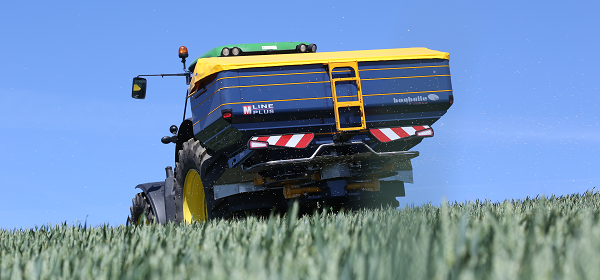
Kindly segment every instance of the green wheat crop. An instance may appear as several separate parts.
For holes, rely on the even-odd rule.
[[[125,227],[70,225],[43,226],[35,229],[0,229],[0,279],[295,279],[600,279],[600,193],[587,192],[581,195],[499,202],[477,201],[452,205],[409,207],[402,210],[384,209],[345,213],[325,213],[298,217],[292,209],[287,216],[267,219],[252,218],[183,225]]]

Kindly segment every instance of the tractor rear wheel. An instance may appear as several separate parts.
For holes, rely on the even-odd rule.
[[[140,193],[137,193],[135,197],[132,200],[132,205],[130,209],[131,216],[130,216],[128,221],[129,225],[139,225],[143,221],[142,217],[144,217],[147,225],[155,221],[155,216],[151,206],[144,192]]]
[[[211,199],[211,185],[203,177],[206,166],[211,158],[206,149],[196,139],[191,139],[184,143],[182,148],[179,152],[175,170],[175,193],[176,215],[176,222],[183,222],[190,223],[198,221],[206,221],[212,217],[211,212],[213,199]]]

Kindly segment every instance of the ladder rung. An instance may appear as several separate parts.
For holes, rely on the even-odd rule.
[[[337,78],[331,79],[336,82],[341,81],[355,81],[359,79],[355,77],[349,77],[345,78]]]
[[[361,126],[357,126],[359,127],[356,127],[338,128],[339,131],[343,131],[358,130],[364,129],[367,127],[365,126],[366,127]]]
[[[339,107],[353,107],[357,106],[359,107],[361,106],[361,102],[357,101],[348,101],[344,102],[336,102],[336,106]]]

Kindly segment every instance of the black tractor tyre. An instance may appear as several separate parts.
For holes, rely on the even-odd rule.
[[[146,217],[146,223],[149,224],[155,222],[155,216],[151,206],[144,192],[140,193],[137,193],[135,197],[132,200],[132,205],[130,209],[131,216],[129,217],[128,224],[135,226],[139,224],[143,215]]]
[[[215,204],[213,184],[218,179],[225,169],[223,162],[219,157],[213,157],[207,149],[196,139],[191,139],[183,143],[182,149],[178,151],[178,160],[175,169],[175,194],[174,198],[176,207],[176,223],[184,222],[183,204],[185,180],[187,175],[190,170],[195,170],[197,171],[203,186],[207,211],[207,219],[212,219],[217,218],[214,214],[212,210]]]

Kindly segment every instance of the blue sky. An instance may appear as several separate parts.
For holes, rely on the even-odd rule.
[[[0,228],[11,228],[87,220],[90,225],[125,223],[137,184],[164,179],[164,167],[173,164],[174,146],[159,143],[171,125],[181,122],[186,87],[183,78],[149,78],[147,100],[130,99],[131,78],[140,74],[178,73],[182,67],[177,56],[179,45],[187,46],[193,58],[214,47],[226,44],[283,41],[315,41],[320,52],[409,47],[422,47],[449,52],[455,104],[434,127],[435,137],[425,140],[415,148],[422,154],[413,161],[415,184],[407,184],[406,197],[400,199],[402,205],[478,199],[504,200],[540,195],[580,193],[600,186],[600,144],[598,80],[600,76],[598,1],[505,1],[493,3],[485,1],[266,1],[241,3],[226,1],[167,3],[163,1],[65,1],[58,3],[43,1],[2,1],[0,6],[0,122],[2,129],[0,140]]]

